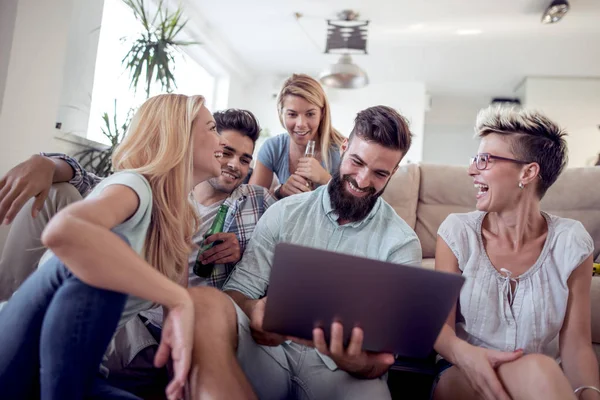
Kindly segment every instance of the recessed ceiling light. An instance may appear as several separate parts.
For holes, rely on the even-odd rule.
[[[482,33],[482,30],[476,29],[460,29],[456,31],[456,34],[461,35],[477,35]]]
[[[416,24],[412,24],[407,27],[408,30],[413,30],[411,31],[417,30],[421,30],[425,28],[425,24],[423,23],[414,23]]]

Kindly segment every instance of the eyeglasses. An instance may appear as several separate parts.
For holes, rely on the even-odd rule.
[[[488,166],[488,160],[493,159],[507,161],[522,164],[529,164],[530,162],[503,157],[492,155],[488,153],[480,153],[475,156],[470,158],[470,165],[475,164],[477,170],[486,170]]]

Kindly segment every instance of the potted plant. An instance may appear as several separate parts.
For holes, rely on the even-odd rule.
[[[183,18],[181,5],[173,13],[164,5],[163,0],[159,0],[157,12],[150,19],[145,0],[122,0],[130,9],[143,28],[140,36],[133,38],[123,38],[122,40],[131,41],[131,47],[122,60],[123,65],[130,75],[130,87],[136,92],[139,84],[143,83],[146,94],[146,98],[150,98],[152,81],[160,83],[162,90],[168,93],[173,91],[176,87],[175,77],[173,73],[174,53],[179,47],[198,43],[180,40],[176,39],[187,23]],[[101,132],[110,140],[110,145],[106,148],[89,148],[79,152],[74,155],[85,169],[99,176],[104,177],[112,174],[112,155],[113,151],[123,138],[129,126],[133,110],[129,109],[124,121],[117,122],[116,100],[112,118],[105,112],[102,117],[104,124]]]
[[[162,0],[158,4],[158,10],[151,19],[144,0],[123,0],[130,8],[144,29],[140,36],[132,40],[131,48],[122,60],[123,64],[130,73],[130,87],[137,90],[141,77],[144,77],[144,85],[147,97],[150,97],[151,83],[154,81],[159,82],[163,91],[172,92],[176,86],[175,78],[173,74],[173,54],[180,47],[198,43],[176,39],[188,21],[183,19],[181,5],[173,13],[165,7]]]
[[[105,149],[94,148],[87,148],[73,155],[80,163],[84,169],[91,172],[100,177],[107,177],[113,173],[112,164],[112,154],[114,150],[124,137],[130,124],[133,113],[133,109],[129,109],[123,121],[119,122],[117,116],[117,100],[114,101],[114,111],[111,119],[106,111],[102,117],[104,125],[101,129],[104,136],[108,138],[111,144]]]

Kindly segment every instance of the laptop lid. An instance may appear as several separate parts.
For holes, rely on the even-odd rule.
[[[338,321],[344,325],[344,338],[347,344],[353,327],[358,326],[364,330],[364,350],[393,353],[408,357],[425,357],[431,352],[434,343],[452,307],[456,303],[464,278],[459,275],[385,262],[285,243],[276,244],[263,326],[266,331],[312,340],[312,329],[317,326],[322,327],[329,342],[331,322]]]

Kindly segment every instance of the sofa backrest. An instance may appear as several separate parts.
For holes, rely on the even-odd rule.
[[[420,239],[423,250],[423,258],[431,258],[435,256],[435,247],[438,228],[445,218],[451,213],[469,212],[475,210],[475,191],[472,178],[466,173],[466,167],[459,167],[440,165],[432,165],[422,164],[420,168],[420,181],[415,230]],[[600,255],[600,167],[566,169],[558,180],[548,191],[541,204],[542,209],[548,213],[581,221],[594,240],[595,244],[594,259]]]
[[[388,202],[402,219],[409,224],[412,229],[415,229],[417,214],[417,204],[419,196],[420,174],[420,169],[418,164],[409,164],[400,167],[390,180],[382,196],[382,198]]]
[[[595,167],[575,168],[568,169],[561,175],[557,181],[548,191],[541,204],[544,211],[563,217],[570,218],[580,221],[592,237],[595,245],[594,255],[594,259],[598,259],[600,255],[600,165]]]
[[[452,213],[461,213],[475,210],[475,193],[472,178],[466,173],[466,167],[461,167],[444,165],[422,164],[420,168],[420,178],[419,197],[417,207],[417,216],[415,230],[421,242],[423,253],[423,258],[434,258],[438,228],[448,215]]]

